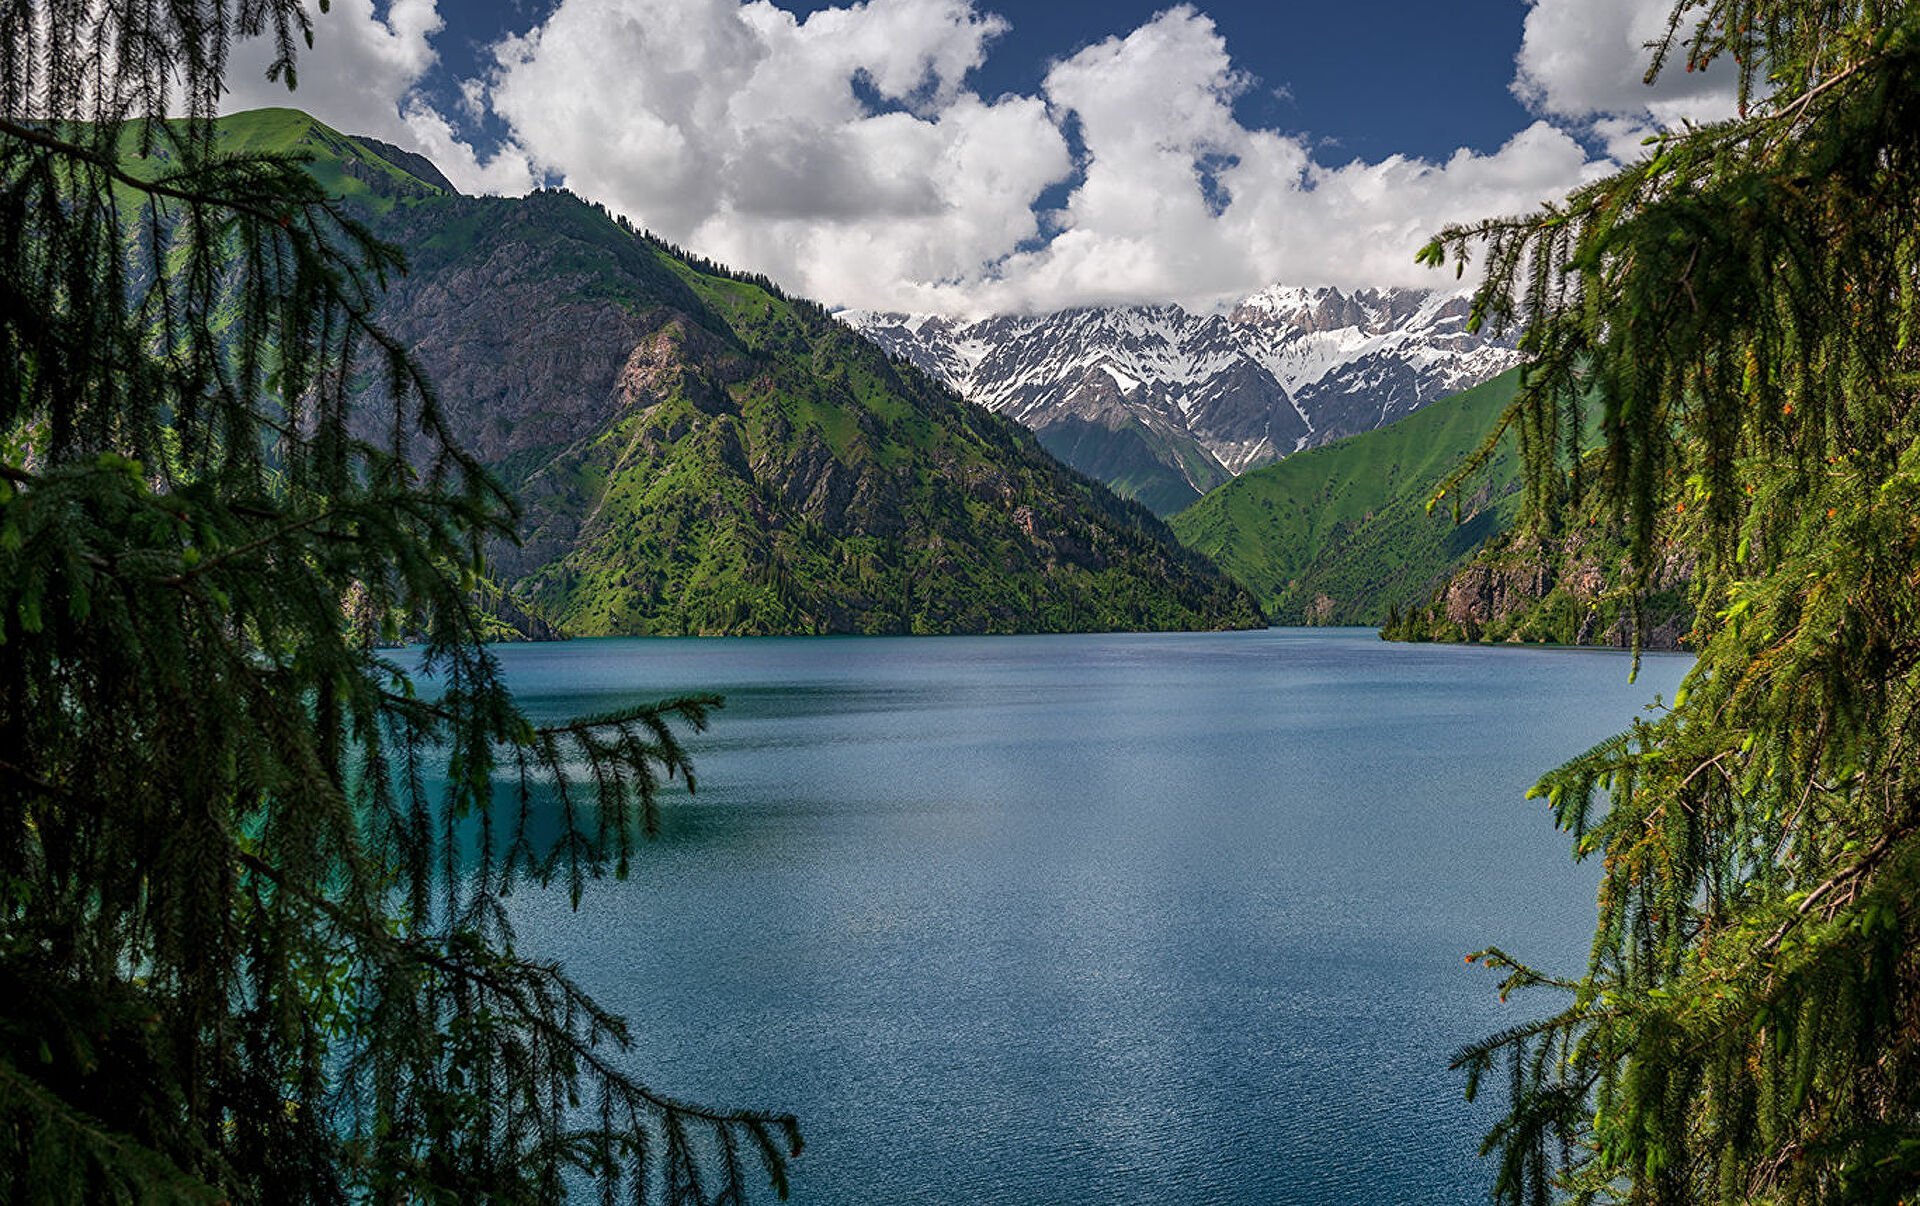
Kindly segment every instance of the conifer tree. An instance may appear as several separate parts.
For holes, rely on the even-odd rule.
[[[779,1192],[800,1140],[789,1117],[683,1105],[631,1078],[617,1054],[631,1035],[554,966],[518,954],[499,897],[517,879],[564,879],[576,899],[590,877],[626,873],[638,837],[655,826],[661,780],[691,775],[679,732],[702,725],[715,700],[691,697],[541,728],[517,711],[480,636],[471,590],[484,542],[513,531],[515,507],[450,437],[428,381],[367,314],[401,259],[329,200],[294,157],[223,153],[212,122],[231,40],[263,34],[279,49],[273,73],[289,84],[313,32],[301,0],[28,0],[0,5],[0,1199],[12,1201],[546,1201],[587,1184],[637,1200],[737,1201],[766,1177]],[[429,690],[374,638],[419,635]]]
[[[1920,361],[1920,4],[1867,0],[1683,0],[1648,72],[1714,67],[1738,80],[1739,116],[1657,138],[1639,161],[1530,216],[1446,230],[1421,255],[1434,264],[1484,252],[1488,273],[1475,301],[1479,320],[1525,327],[1526,385],[1506,420],[1526,449],[1532,523],[1624,522],[1632,572],[1644,587],[1661,556],[1696,558],[1696,663],[1670,707],[1544,777],[1537,788],[1582,855],[1603,858],[1599,923],[1586,973],[1559,979],[1493,949],[1482,954],[1518,987],[1561,993],[1559,1012],[1473,1045],[1458,1057],[1472,1085],[1499,1075],[1511,1096],[1485,1148],[1498,1159],[1497,1198],[1509,1202],[1897,1202],[1920,1192],[1920,470]],[[1583,472],[1581,430],[1596,406],[1605,449]],[[1595,497],[1611,515],[1582,513]]]

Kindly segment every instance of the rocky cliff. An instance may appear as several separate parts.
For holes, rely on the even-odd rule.
[[[1389,616],[1381,632],[1387,639],[1454,642],[1517,642],[1632,647],[1635,636],[1634,602],[1624,538],[1602,518],[1598,505],[1576,510],[1576,518],[1560,533],[1515,529],[1496,538],[1457,571],[1423,604]],[[1641,647],[1668,651],[1684,647],[1694,625],[1693,562],[1669,542],[1652,572],[1647,592],[1639,598]]]

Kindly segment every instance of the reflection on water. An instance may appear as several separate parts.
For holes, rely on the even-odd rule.
[[[1135,1202],[1447,1203],[1483,1201],[1487,1170],[1473,1156],[1488,1110],[1465,1105],[1446,1058],[1459,1044],[1524,1017],[1461,954],[1492,941],[1556,967],[1580,964],[1592,922],[1593,872],[1572,866],[1543,809],[1520,798],[1535,774],[1622,727],[1656,692],[1671,695],[1688,661],[1650,656],[1638,686],[1626,683],[1627,660],[1606,652],[1387,646],[1367,632],[1275,630],[1263,633],[1009,638],[580,641],[499,651],[524,706],[541,719],[597,711],[695,689],[728,696],[709,733],[693,740],[702,790],[668,797],[663,839],[643,851],[630,882],[599,884],[573,913],[562,891],[519,890],[510,900],[525,950],[560,957],[590,990],[636,1023],[635,1069],[676,1097],[796,1110],[808,1136],[794,1195],[802,1203]]]

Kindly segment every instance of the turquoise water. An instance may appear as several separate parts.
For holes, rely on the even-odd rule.
[[[1474,1153],[1491,1107],[1464,1103],[1449,1053],[1541,1006],[1497,1003],[1493,977],[1461,957],[1492,941],[1549,967],[1578,968],[1593,922],[1594,869],[1574,866],[1540,803],[1521,799],[1536,774],[1621,728],[1658,693],[1670,698],[1689,659],[1651,654],[1635,686],[1625,657],[1609,652],[1388,645],[1366,630],[1276,630],[1230,634],[902,639],[609,640],[503,647],[499,654],[526,708],[548,718],[699,688],[729,697],[696,748],[700,794],[668,801],[665,834],[645,851],[630,882],[597,884],[574,913],[558,889],[512,897],[523,950],[561,958],[589,990],[636,1025],[632,1067],[657,1089],[710,1104],[794,1110],[809,1144],[795,1171],[798,1203],[1443,1203],[1484,1201],[1488,1171]]]

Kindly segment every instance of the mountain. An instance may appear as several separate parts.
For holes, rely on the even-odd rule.
[[[1150,512],[1057,463],[1024,428],[961,399],[917,370],[896,364],[814,304],[789,298],[771,284],[687,256],[562,190],[515,199],[459,196],[427,161],[372,140],[346,137],[295,111],[265,110],[221,119],[222,137],[235,146],[309,153],[313,170],[409,256],[410,268],[379,300],[375,318],[412,349],[433,380],[456,434],[522,501],[524,542],[492,550],[493,572],[515,605],[571,634],[1031,631],[1243,627],[1265,622],[1250,595],[1179,544]]]
[[[1509,527],[1518,509],[1519,458],[1511,436],[1504,440],[1481,474],[1465,483],[1457,524],[1451,507],[1426,508],[1439,486],[1480,444],[1516,394],[1518,369],[1433,403],[1387,426],[1300,453],[1242,475],[1172,518],[1171,525],[1184,544],[1204,554],[1255,592],[1276,623],[1377,624],[1396,609],[1423,602],[1488,539]]]
[[[1055,455],[1165,516],[1234,476],[1302,450],[1385,425],[1434,400],[1481,382],[1520,362],[1512,346],[1467,332],[1468,300],[1418,289],[1358,290],[1275,286],[1246,299],[1223,314],[1195,315],[1177,306],[1085,308],[1033,316],[1000,316],[971,321],[936,316],[844,310],[838,316],[896,357],[907,360],[970,399],[1032,427]]]

